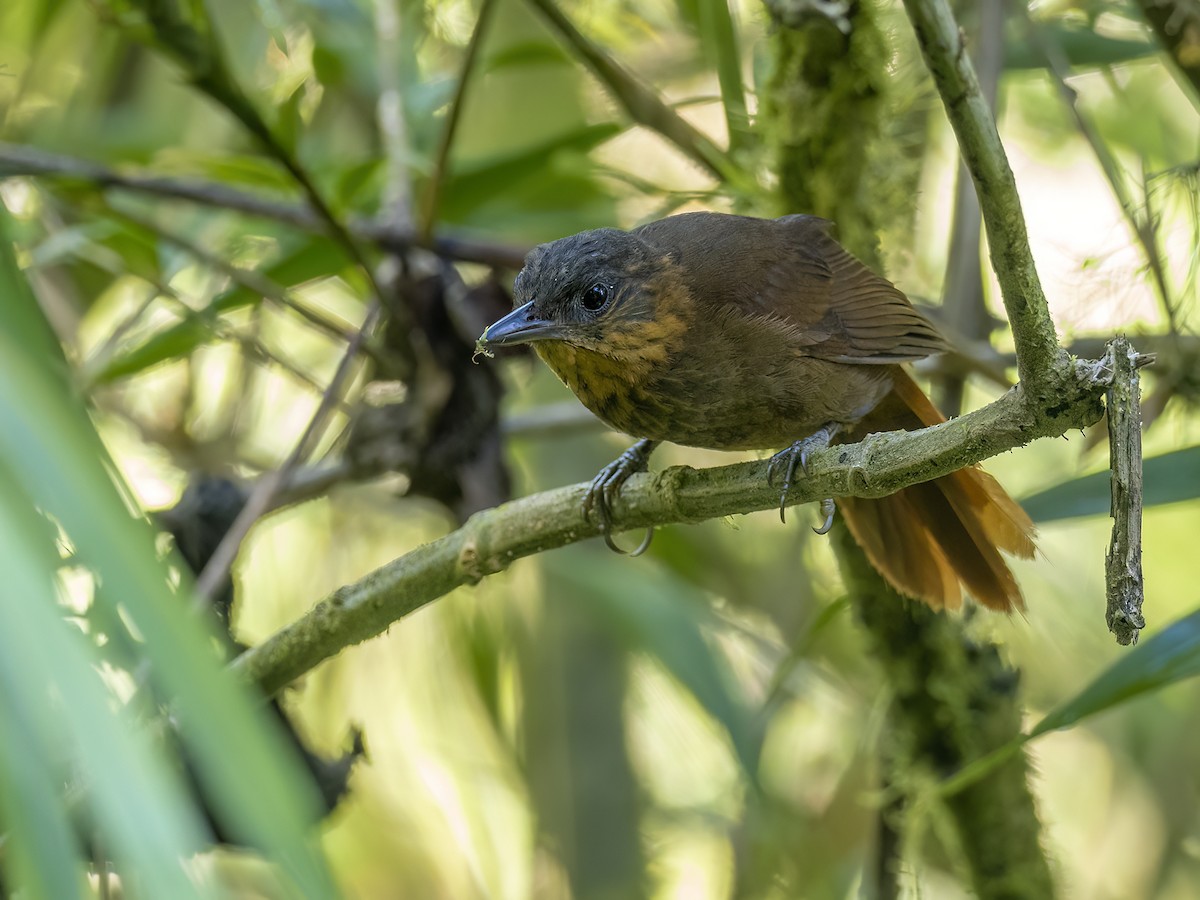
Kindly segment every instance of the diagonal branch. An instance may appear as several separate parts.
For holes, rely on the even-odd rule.
[[[1048,306],[1035,266],[1015,181],[989,107],[964,46],[963,37],[945,0],[905,0],[905,6],[924,56],[942,98],[964,160],[976,186],[994,267],[1013,333],[1020,377],[1028,391],[1046,396],[1054,394],[1055,361],[1062,356]]]
[[[398,620],[460,586],[473,583],[502,570],[517,559],[596,536],[599,530],[581,514],[584,483],[529,496],[476,514],[461,528],[406,554],[318,603],[309,613],[239,657],[234,666],[271,695],[344,648],[379,634]],[[828,496],[882,497],[913,483],[929,480],[1043,437],[1058,436],[1096,421],[1102,413],[1101,401],[1112,375],[1103,362],[1062,361],[1056,374],[1062,392],[1051,405],[1035,406],[1025,393],[1014,389],[990,405],[955,420],[919,431],[871,435],[859,444],[834,447],[813,457],[809,476],[794,488],[789,504],[818,500]],[[778,492],[766,483],[764,462],[752,462],[700,471],[678,466],[654,475],[637,475],[624,486],[615,511],[616,531],[703,520],[777,507]]]
[[[657,93],[645,86],[632,74],[576,29],[554,0],[528,0],[531,4],[561,38],[566,41],[592,72],[607,88],[634,122],[656,131],[689,157],[721,181],[737,178],[738,174],[729,162],[724,152],[662,100]]]

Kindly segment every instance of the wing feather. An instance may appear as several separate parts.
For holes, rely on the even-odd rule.
[[[863,364],[891,364],[920,359],[947,349],[942,337],[897,288],[853,257],[828,234],[832,223],[816,217],[796,215],[770,220],[710,213],[690,213],[662,219],[634,231],[644,241],[668,253],[680,263],[694,298],[726,314],[729,306],[754,316],[766,315],[785,320],[798,334],[797,346],[804,354],[833,361]]]

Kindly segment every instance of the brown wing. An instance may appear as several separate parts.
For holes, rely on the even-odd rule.
[[[795,215],[772,220],[708,213],[690,213],[661,220],[639,228],[635,233],[650,244],[670,252],[680,263],[696,302],[721,307],[735,306],[748,314],[777,316],[796,328],[805,353],[833,361],[866,364],[888,364],[920,359],[947,348],[933,326],[915,310],[902,292],[854,258],[828,234],[831,223],[818,217]]]

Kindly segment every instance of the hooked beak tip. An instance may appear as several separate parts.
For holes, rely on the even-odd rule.
[[[508,346],[555,338],[559,336],[561,329],[553,322],[539,317],[533,313],[532,302],[519,307],[486,328],[476,343],[476,353],[491,356],[492,347]]]

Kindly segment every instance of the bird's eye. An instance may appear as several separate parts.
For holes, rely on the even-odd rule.
[[[590,312],[599,312],[607,303],[610,296],[610,287],[602,283],[598,283],[593,285],[584,292],[582,299],[582,304],[584,308]]]

